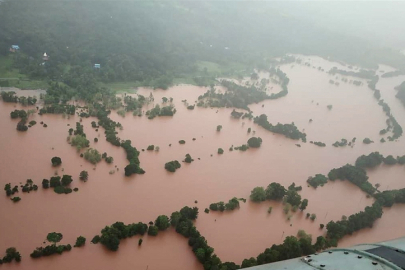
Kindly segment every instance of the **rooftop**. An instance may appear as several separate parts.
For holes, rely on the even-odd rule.
[[[332,249],[316,254],[306,256],[306,257],[293,259],[274,263],[247,268],[251,270],[277,270],[281,269],[286,270],[311,270],[315,269],[336,270],[340,269],[363,270],[401,269],[405,269],[405,237],[394,240],[372,244],[357,245],[351,248],[340,248]]]

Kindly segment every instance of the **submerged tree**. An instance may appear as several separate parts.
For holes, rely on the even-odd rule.
[[[84,158],[90,162],[90,163],[95,164],[101,161],[101,154],[95,149],[89,148],[84,154]]]
[[[82,171],[81,171],[79,176],[80,180],[85,181],[89,180],[88,179],[88,172],[84,170]]]
[[[51,160],[52,166],[56,167],[57,166],[61,165],[62,161],[60,157],[53,157]]]
[[[285,195],[287,191],[285,188],[285,187],[278,183],[272,182],[274,183],[269,184],[266,189],[266,199],[271,200],[275,200],[277,201],[282,200]]]
[[[61,233],[53,232],[52,233],[48,233],[47,238],[48,241],[54,243],[58,243],[56,242],[62,241],[60,240],[64,237],[63,236]]]
[[[176,160],[168,162],[165,165],[165,169],[170,172],[174,172],[181,167],[181,164]]]
[[[80,247],[85,245],[86,239],[85,237],[81,236],[80,235],[77,239],[75,244],[74,247]]]
[[[255,202],[258,202],[265,201],[266,197],[266,193],[263,187],[255,187],[251,192],[250,199]]]
[[[259,137],[254,137],[250,138],[247,142],[248,143],[249,147],[256,148],[260,147],[262,142],[262,139]]]

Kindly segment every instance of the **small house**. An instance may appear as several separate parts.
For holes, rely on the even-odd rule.
[[[42,59],[45,61],[48,61],[49,59],[49,57],[46,53],[46,51],[43,55]]]
[[[99,64],[94,64],[94,68],[96,69],[100,69],[101,67],[101,65]]]
[[[18,45],[12,45],[9,50],[11,52],[15,52],[19,50],[20,49]]]

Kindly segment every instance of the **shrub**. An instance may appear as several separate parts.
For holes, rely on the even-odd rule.
[[[260,147],[262,142],[262,139],[260,137],[256,138],[258,137],[254,137],[250,138],[247,142],[249,147],[256,148]]]
[[[10,199],[15,203],[21,200],[21,198],[19,197],[14,197]]]
[[[153,146],[155,145],[150,145],[146,148],[148,149],[146,150],[153,151],[155,147]]]
[[[79,179],[83,181],[87,181],[88,179],[88,172],[86,171],[81,171],[79,177]]]
[[[42,187],[45,189],[49,188],[49,180],[47,179],[43,179],[42,183]]]
[[[110,157],[106,157],[105,160],[108,164],[111,164],[113,161],[113,157],[109,156]]]
[[[99,235],[96,235],[96,237],[95,235],[91,241],[91,243],[95,244],[99,243],[101,239]]]
[[[316,188],[319,186],[322,186],[327,183],[328,180],[327,177],[321,174],[317,174],[313,177],[309,177],[307,181],[308,184],[313,187]]]
[[[186,154],[184,162],[189,163],[190,163],[194,161],[194,159],[192,159],[192,157],[188,154]]]
[[[84,157],[85,159],[93,164],[95,164],[101,161],[101,154],[95,149],[90,148],[84,153]]]
[[[170,227],[170,224],[169,217],[168,217],[165,215],[162,215],[158,216],[155,222],[155,226],[158,227],[159,230],[163,231]]]
[[[71,176],[69,175],[63,175],[61,180],[61,184],[64,186],[67,186],[73,181]]]
[[[0,259],[0,264],[5,263],[11,263],[14,259],[16,262],[20,262],[21,260],[21,255],[17,250],[16,248],[12,247],[6,249],[6,256],[3,257],[3,259]]]
[[[367,139],[366,137],[363,141],[364,144],[369,144],[374,142],[370,139],[368,137]]]
[[[81,236],[80,235],[77,239],[75,244],[74,247],[80,247],[84,245],[85,245],[86,239],[85,237]]]
[[[148,233],[148,235],[153,236],[159,235],[158,234],[158,232],[159,230],[157,226],[151,225],[153,226],[149,226]]]
[[[129,176],[133,174],[143,174],[144,172],[144,171],[139,165],[134,163],[131,163],[124,168],[125,174],[125,176]]]
[[[72,192],[72,189],[67,187],[62,186],[58,186],[54,188],[54,192],[58,194],[68,194]]]
[[[61,178],[58,176],[54,176],[56,177],[51,177],[50,180],[50,187],[56,187],[61,185],[61,181],[60,183]]]
[[[54,232],[50,233],[48,233],[47,238],[48,241],[51,242],[56,243],[61,241],[63,237],[64,236],[60,233]]]
[[[61,165],[62,161],[60,157],[53,157],[51,160],[52,166],[56,167],[57,166]]]
[[[255,187],[251,192],[250,199],[254,202],[258,202],[265,201],[266,197],[266,193],[263,187]]]
[[[181,167],[181,164],[176,160],[168,162],[165,165],[165,169],[169,171],[170,172],[175,172],[176,170],[177,169]]]
[[[89,147],[89,140],[83,135],[75,135],[71,140],[71,145],[76,147],[79,151],[80,150],[84,148]]]

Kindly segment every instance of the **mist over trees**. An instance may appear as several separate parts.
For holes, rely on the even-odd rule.
[[[225,65],[235,62],[239,62],[249,66],[253,63],[263,64],[263,55],[278,56],[288,53],[314,54],[329,57],[350,63],[358,63],[368,67],[374,67],[381,62],[397,68],[405,68],[404,57],[399,52],[374,45],[363,39],[326,29],[297,11],[296,5],[286,3],[266,2],[242,2],[203,1],[163,2],[149,1],[99,2],[83,1],[78,9],[76,2],[58,0],[50,2],[38,1],[6,0],[1,2],[0,17],[0,55],[6,55],[11,44],[18,44],[22,53],[15,58],[15,67],[32,78],[42,78],[55,79],[63,77],[61,81],[75,89],[78,74],[88,73],[88,79],[106,82],[127,81],[140,81],[147,85],[164,89],[173,83],[173,78],[181,74],[193,73],[198,70],[197,61],[210,61]],[[46,51],[50,60],[43,69],[41,56]],[[92,68],[97,63],[102,67],[96,71]],[[69,65],[71,69],[64,69],[64,65]],[[335,17],[340,16],[337,11]]]

